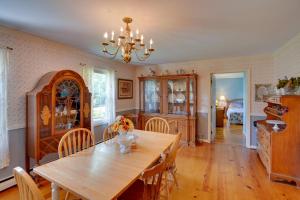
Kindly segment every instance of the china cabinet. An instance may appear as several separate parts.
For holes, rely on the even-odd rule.
[[[151,76],[145,77],[139,77],[139,102],[140,108],[139,120],[140,128],[144,129],[146,122],[151,118],[156,116],[164,118],[169,122],[171,133],[182,132],[182,143],[193,146],[195,145],[196,138],[197,102],[197,74],[181,74],[179,75]]]
[[[27,149],[26,168],[29,169],[29,158],[33,158],[38,166],[40,161],[46,154],[57,152],[57,148],[61,137],[68,131],[75,128],[86,128],[90,129],[91,121],[91,95],[82,78],[78,73],[70,70],[64,70],[57,72],[50,72],[44,75],[39,81],[34,89],[27,93],[27,121],[26,119],[27,126],[26,130],[27,134],[26,141]]]
[[[271,180],[286,181],[296,183],[299,188],[300,186],[300,155],[299,157],[300,150],[300,124],[298,120],[300,113],[300,96],[292,95],[287,95],[283,96],[274,96],[266,98],[267,107],[263,110],[267,115],[267,119],[256,122],[258,130],[257,135],[257,151],[260,159],[266,170],[268,175]],[[273,125],[278,124],[280,125]]]

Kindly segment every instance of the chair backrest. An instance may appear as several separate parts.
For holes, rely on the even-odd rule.
[[[114,132],[112,129],[113,124],[108,125],[104,130],[103,135],[103,141],[105,141],[109,140],[113,138],[117,135],[118,135],[118,132]]]
[[[164,133],[169,133],[170,129],[169,125],[167,121],[167,120],[164,119],[159,117],[154,117],[150,119],[146,122],[145,129],[146,131],[150,131]]]
[[[94,145],[95,145],[95,141],[94,134],[89,130],[85,128],[78,128],[69,131],[62,137],[60,141],[58,146],[58,150],[59,158],[63,158],[62,157],[71,155],[82,150],[90,147]]]
[[[175,140],[171,147],[170,151],[167,156],[166,161],[167,167],[169,167],[173,165],[174,165],[175,160],[177,155],[177,152],[180,146],[180,141],[182,134],[180,133],[179,132],[176,136]]]
[[[166,169],[166,162],[164,161],[156,165],[149,169],[146,169],[142,174],[142,179],[144,182],[144,187],[143,200],[158,200],[160,196],[161,185],[162,179],[163,174]],[[149,186],[150,184],[150,188]]]
[[[45,199],[35,183],[27,172],[20,167],[17,167],[13,169],[13,174],[15,178],[18,187],[20,198],[18,199],[23,200],[45,200]]]

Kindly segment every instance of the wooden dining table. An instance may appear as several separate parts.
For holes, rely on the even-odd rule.
[[[175,135],[138,130],[134,130],[133,133],[137,135],[136,146],[131,152],[124,154],[120,153],[118,144],[114,140],[101,143],[72,155],[54,161],[34,168],[33,172],[51,182],[52,196],[53,200],[59,200],[59,187],[83,199],[96,200],[105,200],[116,199],[120,195],[135,181],[140,177],[141,173],[155,162],[160,156],[160,154],[167,150],[175,140]]]

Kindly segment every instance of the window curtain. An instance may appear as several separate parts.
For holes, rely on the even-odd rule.
[[[9,59],[8,50],[3,48],[0,48],[0,169],[1,169],[8,166],[9,164],[9,151],[7,121],[7,74]]]
[[[91,106],[90,104],[91,112],[91,131],[94,133],[93,115],[93,86],[92,82],[93,78],[94,68],[90,66],[84,66],[82,70],[83,80],[84,78],[85,83],[88,88],[90,93],[92,93],[91,100]]]
[[[107,96],[106,107],[107,115],[106,117],[109,124],[114,122],[116,117],[116,112],[115,105],[116,103],[115,98],[116,100],[115,94],[115,90],[116,86],[115,81],[116,83],[115,76],[115,71],[113,70],[107,70],[108,77],[107,86]]]

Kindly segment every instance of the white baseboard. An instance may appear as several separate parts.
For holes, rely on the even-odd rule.
[[[257,146],[255,145],[251,145],[250,148],[253,149],[257,149]]]
[[[0,192],[15,185],[16,185],[15,179],[14,178],[10,178],[12,179],[9,179],[1,183],[0,184]]]
[[[197,139],[197,141],[208,143],[210,143],[208,139]]]

